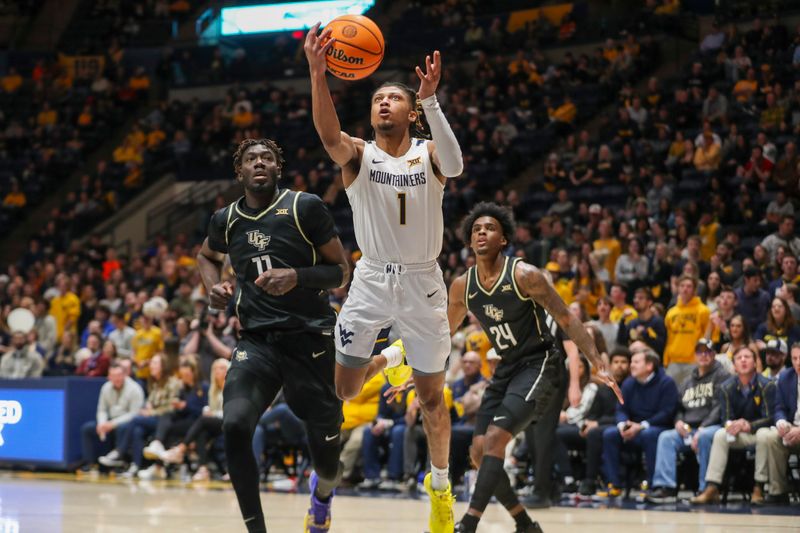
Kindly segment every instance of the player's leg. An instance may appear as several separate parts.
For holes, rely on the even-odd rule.
[[[284,391],[287,404],[294,414],[305,423],[308,444],[314,470],[309,481],[311,492],[311,505],[305,519],[305,533],[322,533],[330,529],[332,495],[342,479],[343,466],[340,460],[341,443],[340,426],[343,421],[342,404],[337,396],[334,383],[335,349],[331,337],[310,333],[285,336],[280,342],[281,358],[285,378]]]
[[[223,395],[223,432],[230,476],[244,520],[249,532],[265,532],[266,528],[260,499],[259,484],[259,473],[252,447],[252,440],[256,425],[261,415],[275,398],[282,385],[280,370],[269,362],[266,356],[271,352],[271,346],[267,343],[245,336],[236,348],[238,353],[246,352],[245,359],[234,358],[227,375]]]
[[[483,449],[483,454],[474,493],[471,499],[469,509],[457,526],[456,532],[475,532],[479,520],[491,497],[499,488],[506,507],[515,519],[518,531],[539,531],[538,524],[534,523],[515,499],[513,492],[509,495],[505,486],[509,484],[508,478],[503,468],[506,446],[517,433],[544,416],[553,398],[557,393],[561,379],[558,365],[562,359],[558,351],[552,349],[544,359],[531,362],[521,362],[509,373],[510,377],[501,405],[495,409],[485,435]],[[482,403],[477,430],[483,431],[483,425],[487,424],[486,416],[488,411]],[[484,393],[490,393],[491,388]]]
[[[388,289],[384,275],[358,263],[348,297],[338,316],[333,335],[336,349],[335,388],[337,396],[343,400],[352,399],[360,393],[364,384],[387,366],[387,358],[383,355],[372,355],[376,340],[380,331],[392,324],[387,301]]]

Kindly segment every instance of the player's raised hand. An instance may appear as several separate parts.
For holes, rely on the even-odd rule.
[[[435,94],[437,88],[441,77],[441,55],[439,51],[434,51],[432,58],[430,55],[426,56],[424,72],[418,65],[416,68],[416,72],[421,81],[418,95],[420,99],[424,99]]]
[[[271,295],[276,296],[280,296],[287,293],[297,285],[297,273],[295,269],[278,268],[270,269],[264,272],[255,280],[255,284]]]
[[[311,75],[324,75],[327,69],[326,58],[327,51],[334,44],[335,39],[331,38],[332,29],[326,28],[319,36],[318,33],[321,23],[317,22],[307,33],[304,45],[304,50],[309,64]]]
[[[210,308],[220,310],[224,310],[227,306],[228,302],[233,295],[233,285],[228,281],[224,281],[212,286],[209,296],[210,304]]]

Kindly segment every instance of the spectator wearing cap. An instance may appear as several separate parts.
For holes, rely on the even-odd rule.
[[[677,381],[682,382],[691,375],[694,365],[694,348],[698,340],[703,337],[708,326],[710,311],[702,302],[696,294],[697,282],[696,278],[689,276],[682,276],[678,283],[678,296],[676,304],[668,310],[665,319],[665,325],[667,332],[667,339],[663,359],[667,374]]]
[[[673,379],[666,374],[661,367],[658,355],[652,349],[633,353],[630,368],[631,375],[622,385],[623,404],[616,406],[616,425],[606,429],[603,434],[603,458],[609,483],[609,492],[601,491],[598,496],[617,496],[622,485],[619,472],[620,464],[620,453],[623,448],[643,451],[645,456],[647,480],[652,486],[652,478],[655,471],[657,445],[659,434],[671,427],[679,401],[677,388]]]
[[[793,317],[788,302],[781,298],[776,297],[771,300],[771,305],[764,322],[759,325],[754,334],[754,339],[762,346],[770,340],[782,340],[788,347],[800,340],[800,330]]]
[[[663,318],[653,311],[653,296],[649,289],[642,287],[635,291],[633,304],[638,316],[627,323],[620,326],[617,341],[620,346],[625,346],[634,341],[641,341],[654,350],[659,356],[663,355],[667,334]]]
[[[761,271],[757,268],[753,266],[749,266],[744,271],[744,285],[736,290],[737,304],[737,313],[743,316],[750,332],[755,332],[758,327],[767,317],[770,306],[770,298],[767,292],[761,288]]]
[[[764,349],[765,357],[765,364],[766,368],[763,370],[762,375],[773,380],[777,379],[780,372],[786,368],[786,362],[788,349],[785,341],[778,339],[771,339],[766,344]]]
[[[756,455],[766,455],[768,468],[769,486],[769,496],[765,498],[765,503],[789,503],[788,495],[789,487],[787,472],[789,453],[800,453],[800,343],[791,346],[791,368],[782,373],[777,379],[774,418],[775,427],[759,429],[756,434]]]
[[[719,386],[731,376],[719,362],[715,360],[715,351],[711,339],[699,339],[695,348],[696,367],[689,378],[679,386],[679,401],[674,428],[659,434],[655,473],[653,479],[653,490],[648,496],[648,501],[659,504],[677,497],[677,476],[676,471],[677,453],[693,451],[697,456],[699,467],[699,491],[705,490],[705,475],[708,464],[708,455],[715,432],[720,428],[720,409]]]
[[[800,256],[800,237],[795,236],[795,222],[793,216],[784,216],[781,220],[778,231],[766,237],[761,244],[769,254],[770,261],[775,261],[778,247],[782,245],[796,257]]]
[[[736,375],[728,379],[720,387],[720,417],[723,427],[715,432],[711,445],[708,467],[706,473],[706,487],[702,493],[691,499],[691,504],[705,504],[718,503],[720,499],[719,489],[727,463],[730,448],[741,449],[756,445],[756,431],[771,426],[775,403],[775,382],[758,374],[756,370],[756,353],[748,347],[742,347],[734,354],[734,367]],[[751,501],[763,499],[759,483],[767,482],[767,458],[763,455],[756,455],[755,478],[756,482]],[[704,449],[701,453],[707,453]]]

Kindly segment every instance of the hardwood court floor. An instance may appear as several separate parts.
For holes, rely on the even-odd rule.
[[[167,483],[78,482],[56,477],[48,479],[5,475],[0,478],[0,533],[21,533],[226,532],[244,532],[234,494],[230,489],[188,487]],[[658,533],[699,531],[711,533],[757,531],[800,532],[800,517],[702,512],[673,512],[613,509],[590,509],[555,507],[535,514],[546,533],[581,533],[590,532],[624,533],[645,531]],[[422,533],[426,528],[428,503],[421,500],[336,496],[332,533]],[[270,533],[302,533],[302,518],[308,505],[308,496],[303,494],[261,493]],[[479,528],[479,533],[508,533],[513,531],[513,523],[499,506],[491,504]],[[456,506],[457,516],[465,511],[467,504],[459,502]]]

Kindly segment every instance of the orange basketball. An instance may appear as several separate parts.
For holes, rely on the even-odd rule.
[[[332,20],[326,27],[332,29],[332,37],[335,41],[332,47],[328,49],[326,58],[328,70],[335,76],[347,80],[354,80],[366,78],[378,68],[384,56],[384,39],[381,31],[372,20],[362,15],[343,15]]]

